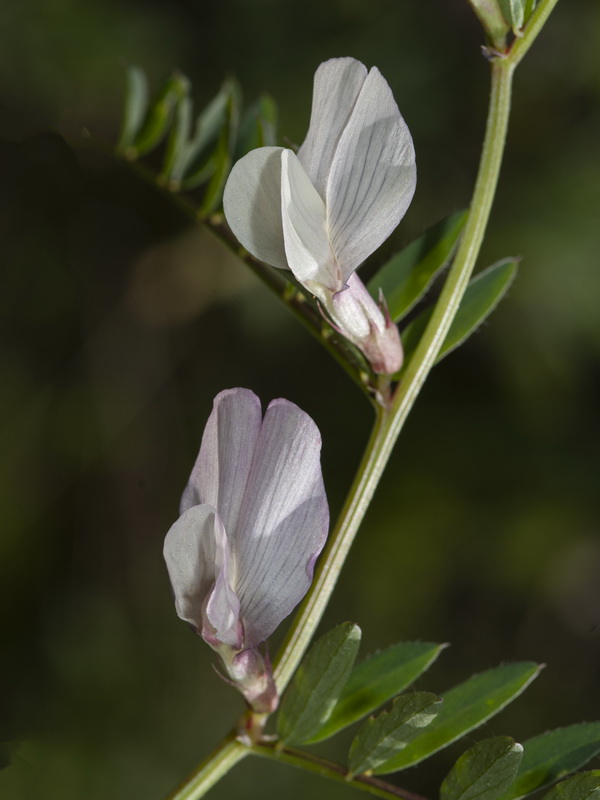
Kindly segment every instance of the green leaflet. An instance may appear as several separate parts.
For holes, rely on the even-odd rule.
[[[445,645],[422,642],[405,642],[393,646],[368,658],[353,669],[349,679],[344,687],[327,723],[311,738],[311,742],[321,741],[334,735],[342,729],[354,723],[406,689],[412,683],[434,662]]]
[[[124,151],[128,156],[136,136],[142,127],[148,107],[148,86],[145,74],[141,68],[132,65],[127,68],[126,82],[127,82],[121,131],[117,146],[118,150]]]
[[[450,260],[469,212],[462,211],[448,217],[430,228],[426,232],[383,265],[368,283],[368,289],[377,302],[382,290],[390,316],[396,322],[402,319],[423,296],[435,278]]]
[[[510,25],[513,31],[517,32],[522,28],[525,18],[525,7],[527,3],[527,0],[499,0],[500,7],[505,18]]]
[[[541,667],[531,662],[518,662],[513,664],[503,665],[479,674],[458,685],[442,695],[444,702],[440,713],[431,725],[394,757],[373,771],[379,774],[398,771],[421,761],[433,754],[482,724],[500,711],[520,694],[539,673]]]
[[[600,722],[578,724],[551,731],[537,736],[524,742],[524,756],[516,780],[509,790],[502,796],[502,800],[517,800],[580,768],[600,752]]]
[[[375,770],[380,765],[388,762],[390,758],[400,751],[434,720],[440,708],[442,701],[435,695],[426,691],[398,696],[394,701],[391,709],[367,720],[361,728],[352,743],[349,754],[349,771],[354,774]]]
[[[522,759],[523,747],[508,736],[500,736],[482,740],[468,750],[459,758],[442,784],[440,790],[440,800],[496,800],[513,782]]]
[[[277,730],[282,741],[287,744],[297,744],[309,741],[327,720],[351,672],[357,653],[361,636],[360,628],[351,622],[341,624],[318,639],[305,656],[283,698],[277,721]]]
[[[507,292],[517,274],[518,263],[517,259],[503,259],[478,274],[471,280],[461,301],[460,306],[437,357],[436,363],[463,343],[489,316]],[[405,354],[404,369],[416,349],[433,313],[433,306],[426,309],[410,323],[402,332],[402,341]],[[402,374],[402,369],[396,378]]]
[[[137,157],[150,151],[159,144],[165,135],[170,124],[174,110],[177,104],[185,100],[190,87],[189,80],[181,74],[175,73],[167,81],[156,99],[152,104],[146,116],[143,126],[135,138],[133,145]]]
[[[263,146],[272,146],[276,144],[277,119],[278,115],[276,103],[270,95],[264,94],[247,109],[243,116],[236,145],[234,161],[236,161],[251,150]]]
[[[543,800],[600,800],[600,770],[595,770],[575,775],[557,784],[544,796]]]

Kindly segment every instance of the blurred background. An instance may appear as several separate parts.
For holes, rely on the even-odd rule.
[[[192,224],[171,201],[106,152],[118,137],[127,62],[142,65],[155,88],[175,66],[191,77],[197,109],[208,103],[228,74],[238,75],[248,102],[267,89],[280,105],[280,135],[301,143],[308,125],[313,71],[326,58],[348,54],[382,70],[414,135],[419,176],[415,200],[397,232],[365,268],[365,274],[435,221],[469,203],[485,118],[488,70],[479,50],[483,35],[465,0],[304,0],[303,4],[265,0],[154,0],[30,0],[0,7],[0,190],[1,338],[0,739],[1,795],[12,800],[161,800],[228,730],[243,708],[241,698],[214,675],[211,651],[176,618],[161,553],[163,536],[172,523],[215,394],[225,387],[248,386],[264,400],[284,395],[308,410],[323,431],[325,479],[334,516],[349,486],[371,424],[371,409],[343,372],[249,272],[206,232]],[[503,660],[533,659],[549,665],[526,695],[467,741],[501,733],[523,740],[548,728],[600,717],[600,550],[598,472],[600,441],[600,60],[600,4],[584,0],[561,2],[518,73],[503,177],[479,267],[505,256],[522,255],[521,275],[491,320],[466,345],[435,368],[411,416],[350,556],[322,629],[351,618],[364,628],[362,655],[401,640],[450,641],[452,646],[417,686],[438,692]],[[280,766],[247,760],[212,792],[216,798],[349,798],[353,791]],[[431,797],[463,745],[395,778],[401,785]],[[348,736],[319,750],[342,761]]]

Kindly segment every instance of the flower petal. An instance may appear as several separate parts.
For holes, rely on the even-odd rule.
[[[367,75],[367,69],[362,63],[352,58],[335,58],[321,64],[315,73],[310,126],[305,140],[298,152],[298,157],[304,169],[323,200],[325,199],[327,180],[339,139],[348,121]]]
[[[212,412],[206,424],[199,453],[180,504],[180,513],[193,506],[207,504],[217,508],[226,531],[230,537],[237,526],[242,502],[262,421],[261,401],[251,390],[239,388],[222,391],[215,398]]]
[[[333,160],[326,191],[329,232],[333,250],[344,280],[390,235],[404,215],[413,196],[416,182],[415,154],[410,133],[398,109],[389,86],[377,69],[373,67],[365,80],[347,125],[341,136]]]
[[[279,398],[269,405],[261,428],[238,528],[230,541],[237,567],[235,590],[241,602],[241,614],[245,631],[244,646],[250,648],[264,641],[297,604],[307,591],[311,581],[315,561],[326,540],[329,515],[320,466],[321,437],[315,424],[308,415],[291,402]]]
[[[334,260],[326,230],[326,215],[325,204],[310,181],[295,154],[290,150],[284,150],[282,154],[281,193],[283,230],[288,265],[298,280],[305,284],[312,281],[325,285],[333,291],[341,288],[340,275]]]
[[[210,645],[219,649],[220,645],[225,644],[239,651],[243,646],[243,629],[240,617],[240,601],[231,587],[234,569],[225,530],[216,515],[217,523],[215,527],[215,536],[216,550],[215,557],[216,579],[214,586],[206,603],[202,632],[202,636]]]
[[[281,147],[262,147],[251,151],[235,164],[230,174],[224,191],[223,204],[225,215],[228,223],[239,242],[255,257],[275,267],[288,268],[284,246],[281,213]]]
[[[223,562],[223,555],[218,555],[218,551],[227,548],[226,535],[221,521],[215,509],[208,505],[199,505],[185,511],[169,530],[165,539],[163,552],[175,598],[175,603],[178,616],[191,624],[200,632],[203,624],[202,610],[205,599],[217,576],[217,561]]]

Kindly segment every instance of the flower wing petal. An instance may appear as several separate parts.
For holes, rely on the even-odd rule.
[[[262,422],[261,400],[251,391],[242,387],[223,391],[215,397],[211,414],[206,424],[199,453],[181,501],[180,514],[195,505],[206,504],[217,508],[228,535],[232,536],[236,528],[252,463],[252,459]]]
[[[367,76],[348,122],[340,138],[333,160],[326,191],[329,233],[332,247],[344,280],[390,235],[404,215],[413,196],[416,182],[415,154],[410,132],[399,111],[388,84],[377,69],[373,67]]]
[[[198,632],[202,630],[202,610],[205,599],[215,580],[217,572],[217,549],[223,545],[225,535],[222,524],[215,509],[208,505],[199,505],[185,511],[169,530],[165,538],[163,552],[175,598],[176,611],[179,617],[194,626]]]
[[[228,223],[240,243],[255,257],[275,267],[288,268],[284,245],[281,215],[281,147],[262,147],[251,151],[235,164],[230,174],[224,190],[223,202],[224,212]]]
[[[337,58],[328,60],[320,65],[315,74],[310,125],[306,138],[298,152],[298,157],[308,176],[323,199],[325,199],[327,180],[339,139],[348,121],[367,75],[367,70],[362,63],[352,58]]]
[[[326,212],[325,205],[294,153],[286,149],[282,153],[281,194],[282,214],[285,248],[289,267],[300,282],[304,284],[310,281],[314,281],[334,290],[341,288],[339,273],[334,260],[326,230]]]
[[[321,436],[313,420],[294,404],[279,398],[268,406],[257,444],[239,527],[231,544],[237,566],[235,590],[240,600],[246,647],[253,647],[264,641],[299,602],[309,588],[315,561],[326,540],[329,516],[320,465]]]

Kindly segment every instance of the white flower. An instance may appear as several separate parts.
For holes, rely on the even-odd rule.
[[[410,134],[387,83],[375,66],[369,71],[353,58],[339,58],[322,63],[315,74],[311,119],[308,134],[297,155],[287,148],[265,147],[251,151],[234,166],[224,191],[224,209],[227,221],[242,245],[254,256],[278,268],[289,268],[303,285],[321,301],[338,329],[364,352],[376,372],[394,373],[401,365],[402,353],[397,329],[367,294],[357,276],[350,280],[358,266],[387,239],[403,217],[415,191],[416,176],[414,150]],[[339,311],[339,306],[355,308],[351,315]]]
[[[278,702],[269,666],[258,648],[300,601],[311,584],[314,565],[326,539],[329,517],[320,464],[321,435],[312,419],[294,404],[282,398],[271,402],[263,419],[259,400],[250,390],[238,388],[222,392],[217,396],[203,435],[200,451],[181,501],[179,520],[171,527],[165,539],[164,552],[178,615],[190,624],[221,657],[229,678],[236,684],[256,711],[272,711]]]

